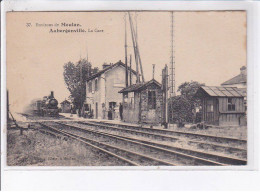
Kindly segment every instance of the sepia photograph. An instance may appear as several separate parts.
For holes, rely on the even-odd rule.
[[[162,11],[120,10],[116,11],[48,11],[11,11],[6,13],[6,113],[7,117],[6,142],[6,166],[11,167],[42,167],[57,166],[74,167],[165,166],[248,166],[247,61],[247,12],[242,10],[202,11],[190,11],[166,10]]]

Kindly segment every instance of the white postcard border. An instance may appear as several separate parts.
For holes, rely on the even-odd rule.
[[[256,55],[259,48],[256,43],[259,39],[256,28],[255,29],[259,9],[256,3],[250,2],[241,2],[219,1],[209,2],[165,1],[163,2],[151,1],[62,1],[3,1],[1,9],[2,22],[1,23],[2,32],[1,37],[1,104],[1,150],[1,172],[4,189],[17,188],[29,188],[34,189],[36,185],[42,189],[49,188],[56,188],[54,184],[55,177],[65,179],[70,179],[75,176],[80,180],[84,182],[91,179],[89,175],[100,178],[103,174],[111,174],[112,178],[120,177],[122,173],[129,174],[133,182],[143,176],[148,179],[153,179],[148,174],[158,174],[160,171],[162,177],[167,178],[167,174],[171,176],[179,176],[183,178],[191,175],[196,183],[198,174],[206,179],[206,176],[214,176],[212,173],[230,176],[233,174],[245,175],[258,169],[259,145],[257,138],[260,133],[256,130],[259,126],[259,104],[256,99],[259,95],[259,67],[257,67],[260,58]],[[248,166],[204,167],[197,166],[183,167],[179,166],[175,167],[6,167],[6,133],[4,133],[6,118],[6,61],[5,38],[6,34],[5,27],[5,13],[8,11],[96,11],[94,10],[103,11],[130,10],[167,10],[190,11],[199,10],[203,11],[208,10],[247,10],[247,53],[248,75]],[[30,181],[36,173],[39,180],[48,182],[52,185],[42,185],[38,183],[34,185],[28,184],[27,179],[22,177],[27,177]],[[11,181],[13,176],[21,177],[19,184]],[[69,189],[71,187],[65,184],[66,180],[64,183],[58,183]],[[95,187],[96,183],[92,185],[87,184],[89,189]],[[109,181],[104,184],[110,188],[118,188],[113,186],[108,186]],[[79,188],[86,189],[85,185],[78,185]],[[71,188],[78,184],[75,183]],[[85,177],[84,181],[81,178]],[[167,180],[165,183],[169,183]]]

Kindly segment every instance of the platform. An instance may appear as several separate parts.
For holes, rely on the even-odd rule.
[[[74,114],[71,115],[70,113],[61,113],[59,114],[67,118],[69,118],[75,120],[83,121],[87,121],[104,122],[114,124],[118,124],[122,125],[131,126],[137,127],[138,126],[146,127],[150,128],[151,126],[152,125],[144,124],[140,124],[130,123],[119,120],[115,120],[99,119],[91,119],[79,117],[78,115]],[[153,125],[152,124],[153,128],[160,129],[164,129],[163,126],[157,125]]]

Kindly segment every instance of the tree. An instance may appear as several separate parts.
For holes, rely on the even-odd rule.
[[[190,102],[185,96],[181,95],[173,97],[169,100],[169,106],[170,104],[171,111],[169,111],[170,122],[172,123],[176,123],[180,126],[179,127],[183,125],[184,122],[192,122],[193,116],[192,110],[193,106]]]
[[[195,95],[200,86],[204,86],[205,85],[195,81],[190,81],[192,82],[185,82],[183,83],[179,86],[177,91],[180,92],[181,95],[175,97],[171,99],[169,99],[169,111],[169,119],[170,123],[177,123],[180,125],[184,122],[192,122],[196,119],[196,122],[200,122],[201,118],[199,118],[199,114],[195,116],[195,109],[201,107],[201,101],[199,98],[195,97]]]
[[[201,106],[201,103],[199,98],[195,97],[195,95],[200,86],[205,86],[205,84],[204,83],[200,83],[196,81],[192,81],[190,82],[185,82],[183,83],[179,86],[177,91],[181,93],[181,95],[188,99],[190,102],[194,107],[198,107]]]
[[[91,63],[86,61],[85,59],[81,59],[75,64],[71,62],[65,63],[64,66],[64,70],[63,74],[65,83],[70,93],[70,98],[75,108],[81,110],[82,107],[84,103],[84,101],[86,97],[86,82],[87,78],[93,74],[93,72],[97,72],[99,70],[95,68],[93,70],[92,67]]]

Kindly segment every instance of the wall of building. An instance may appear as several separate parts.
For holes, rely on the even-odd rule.
[[[161,123],[162,116],[163,96],[161,89],[158,85],[154,84],[151,84],[139,92],[129,92],[128,94],[128,98],[124,99],[123,110],[123,120],[126,122],[132,123],[136,123],[157,124]],[[148,91],[155,91],[156,97],[156,108],[154,109],[150,109],[148,103]]]
[[[203,101],[203,119],[206,123],[214,125],[227,126],[234,126],[243,125],[245,116],[245,111],[244,102],[243,98],[234,98],[235,100],[235,111],[228,111],[228,98],[222,97],[217,98],[213,97],[208,97],[210,98],[204,98]],[[207,101],[209,100],[213,100],[213,112],[208,113],[207,110]]]
[[[125,99],[123,105],[123,119],[125,122],[134,123],[138,123],[139,121],[139,109],[140,97],[140,93],[138,92],[132,92],[128,93],[128,98]]]
[[[160,87],[155,84],[150,84],[146,89],[141,91],[141,121],[144,123],[154,123],[159,124],[161,121],[162,115],[163,97],[163,95]],[[148,104],[148,92],[149,90],[153,90],[156,91],[156,109],[149,109]]]
[[[230,126],[235,125],[233,126],[243,125],[240,123],[242,123],[245,117],[245,113],[244,100],[243,98],[235,98],[235,104],[236,110],[234,111],[228,111],[228,98],[219,98],[219,110],[220,114],[219,121],[219,125],[222,126],[227,125],[225,126]]]
[[[120,119],[119,116],[119,104],[122,103],[122,94],[118,93],[119,91],[125,87],[125,68],[121,66],[118,66],[106,72],[97,78],[98,82],[98,91],[94,91],[95,87],[95,79],[91,80],[92,84],[92,92],[90,93],[88,89],[88,84],[86,84],[86,102],[87,104],[91,104],[91,106],[94,112],[94,118],[103,119],[108,119],[109,102],[116,102],[115,112],[113,114],[113,118],[116,119]],[[136,83],[136,77],[132,72],[132,83]],[[96,102],[98,105],[98,117],[96,117]]]
[[[112,68],[114,69],[109,71],[105,73],[106,79],[106,97],[105,101],[106,107],[106,118],[104,119],[108,119],[108,117],[109,103],[114,102],[116,103],[115,111],[113,115],[113,118],[118,120],[120,119],[119,110],[119,106],[121,102],[122,104],[122,94],[118,92],[124,88],[125,88],[125,68],[121,66],[116,66],[118,67]],[[132,73],[132,83],[135,83],[136,81],[136,75]]]
[[[61,107],[62,113],[70,113],[71,111],[71,109],[70,104],[62,104]]]
[[[218,99],[214,97],[210,97],[208,98],[204,98],[203,103],[203,120],[207,122],[206,123],[214,125],[219,125],[219,112]],[[208,105],[208,101],[211,101],[212,103],[213,108],[212,112],[209,112],[207,107]]]
[[[91,104],[91,109],[93,110],[94,118],[101,119],[101,114],[100,114],[102,111],[102,107],[101,96],[102,88],[104,88],[104,84],[105,83],[101,82],[102,77],[98,77],[90,81],[86,84],[86,102],[87,104]],[[89,92],[89,83],[93,84],[92,85],[92,92]],[[97,83],[98,89],[96,92],[95,87],[95,80],[97,80]],[[97,115],[98,112],[98,117]],[[97,109],[96,107],[97,105]]]

